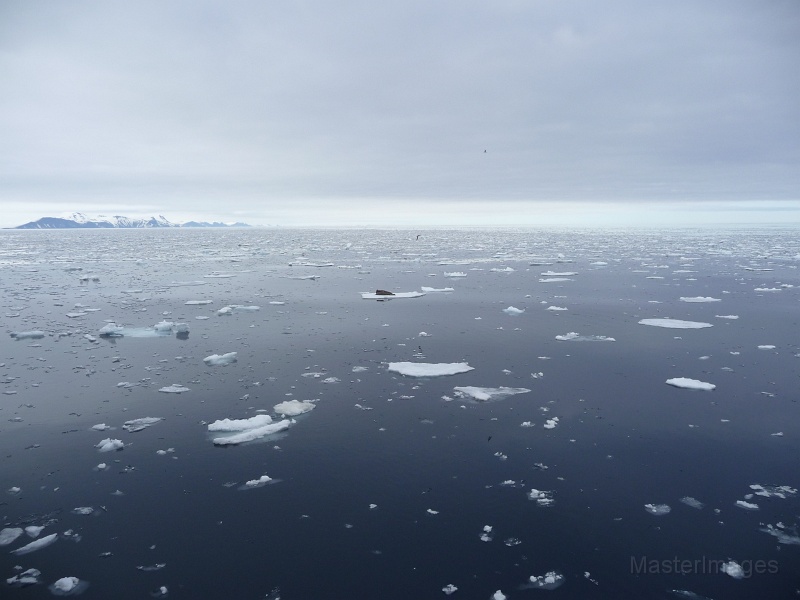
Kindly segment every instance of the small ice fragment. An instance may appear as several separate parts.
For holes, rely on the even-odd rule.
[[[721,301],[721,299],[710,297],[679,297],[680,301],[691,303],[717,302]]]
[[[187,388],[178,384],[171,384],[170,386],[166,386],[159,389],[158,392],[169,393],[181,393],[191,391]]]
[[[15,527],[13,528],[5,528],[0,531],[0,546],[8,545],[14,542],[23,532],[22,528]]]
[[[33,541],[26,545],[11,551],[12,554],[19,555],[24,555],[39,550],[48,546],[55,542],[59,535],[55,533]]]
[[[41,576],[41,573],[38,569],[32,568],[24,571],[10,578],[6,579],[7,584],[14,587],[23,587],[40,583],[39,577]]]
[[[545,491],[539,490],[532,488],[530,492],[526,496],[531,500],[535,500],[539,506],[546,507],[551,505],[555,502],[552,496],[553,492],[551,491]]]
[[[272,481],[272,478],[266,475],[263,475],[257,479],[246,481],[245,486],[249,488],[260,487]]]
[[[123,424],[122,428],[129,432],[138,432],[156,423],[160,422],[163,418],[151,417],[146,417],[127,421]]]
[[[25,526],[25,532],[29,537],[33,538],[37,538],[44,529],[44,526]]]
[[[439,514],[439,511],[434,510],[429,508],[429,509],[426,510],[426,512],[432,515],[436,515]]]
[[[210,366],[223,366],[231,364],[237,362],[237,352],[230,352],[222,355],[214,354],[209,356],[203,359],[204,363]]]
[[[13,338],[17,340],[28,339],[42,339],[45,335],[44,331],[35,330],[32,331],[11,332],[10,335]]]
[[[644,506],[646,511],[653,515],[658,516],[662,516],[667,514],[671,511],[671,507],[665,504],[645,504]]]
[[[564,576],[556,571],[551,571],[541,576],[531,576],[529,579],[530,583],[526,587],[551,590],[555,589],[564,583]]]
[[[560,418],[556,417],[551,418],[553,419],[548,419],[543,426],[546,429],[554,429],[558,423]]]
[[[639,324],[665,328],[680,329],[696,329],[712,327],[713,325],[709,323],[666,318],[652,318],[650,319],[643,319],[639,321]]]
[[[739,500],[735,503],[737,507],[752,511],[759,510],[759,506],[755,503],[751,503],[741,500]]]
[[[454,585],[452,584],[447,584],[442,590],[446,595],[450,595],[459,589]]]
[[[503,312],[509,315],[518,315],[523,313],[526,311],[523,309],[519,309],[513,306],[510,306],[505,309],[503,309]]]
[[[492,595],[490,600],[506,600],[507,596],[503,594],[501,590],[498,590]]]
[[[289,400],[275,405],[274,410],[277,414],[281,414],[285,416],[296,416],[310,411],[315,408],[316,405],[310,401]]]
[[[474,369],[466,363],[423,363],[401,362],[392,362],[388,364],[388,370],[412,377],[428,377],[452,375],[458,374],[470,371]]]
[[[741,579],[745,577],[745,573],[741,566],[735,561],[732,560],[722,564],[721,569],[722,571],[735,579]]]
[[[679,388],[710,391],[715,389],[716,385],[690,378],[681,377],[679,378],[673,378],[666,380],[666,384]]]
[[[766,350],[770,349],[774,349],[777,347],[774,345],[758,345],[758,349]]]
[[[106,438],[100,442],[95,446],[100,452],[106,452],[120,450],[124,448],[124,444],[121,440],[117,439]]]
[[[681,502],[693,508],[697,509],[701,509],[705,506],[703,503],[694,498],[689,496],[685,496],[680,499]]]
[[[513,395],[531,392],[531,390],[526,388],[513,388],[502,386],[498,388],[493,388],[469,386],[458,386],[454,388],[454,396],[461,398],[471,398],[478,401],[487,401],[503,399]]]

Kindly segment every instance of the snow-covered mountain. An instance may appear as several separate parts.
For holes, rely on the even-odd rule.
[[[192,227],[250,227],[243,223],[228,224],[220,222],[204,222],[190,221],[183,223],[174,223],[162,216],[137,219],[118,215],[111,216],[101,215],[91,218],[82,213],[75,212],[64,217],[45,217],[16,227],[16,229],[65,229],[88,228],[163,228]]]

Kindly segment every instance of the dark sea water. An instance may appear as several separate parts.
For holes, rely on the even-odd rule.
[[[0,598],[50,598],[55,581],[76,576],[81,598],[292,599],[416,599],[449,597],[441,590],[452,583],[455,600],[501,598],[790,598],[800,594],[800,413],[798,388],[800,369],[800,243],[795,230],[773,229],[724,231],[380,231],[376,230],[0,231],[0,497],[3,528],[43,527],[36,539],[25,533],[0,549],[2,581],[35,568],[39,583],[21,587],[0,583]],[[276,403],[312,399],[316,407],[279,434],[237,446],[216,447],[208,423],[273,413]],[[456,375],[415,378],[388,370],[389,362],[468,363],[474,370]],[[485,402],[457,396],[454,386],[527,388],[531,391]],[[381,301],[361,299],[361,291],[418,292],[422,286],[455,290]],[[703,329],[671,329],[638,324],[654,317],[710,323]],[[664,381],[684,377],[716,385],[713,391],[675,388]],[[151,332],[161,320],[188,324],[189,336]],[[59,537],[48,546],[21,556],[10,552],[53,533]],[[121,429],[124,422],[145,417],[164,419],[136,433]],[[236,363],[209,367],[204,357],[236,351]],[[535,589],[530,580],[553,571],[557,589]],[[124,442],[122,450],[102,453],[95,446],[106,437]],[[110,321],[129,334],[110,339],[97,334]],[[223,316],[216,311],[233,304],[260,307]],[[615,341],[555,339],[571,332]],[[532,489],[547,492],[549,506],[528,498]],[[260,488],[244,485],[264,474],[273,480]],[[190,389],[182,394],[158,392],[173,383]],[[668,505],[669,513],[654,516],[645,505]],[[36,330],[45,337],[20,339],[9,334]],[[687,496],[701,502],[701,509],[680,501]],[[688,303],[679,298],[718,298]]]

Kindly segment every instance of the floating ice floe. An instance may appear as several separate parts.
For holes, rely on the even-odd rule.
[[[745,573],[742,567],[735,561],[731,560],[721,565],[722,572],[727,574],[735,579],[741,579],[745,577]]]
[[[783,523],[778,523],[775,525],[767,524],[766,527],[760,529],[761,532],[767,533],[775,537],[779,543],[787,545],[800,545],[800,536],[797,535],[796,527],[790,532]]]
[[[543,278],[540,278],[538,281],[541,283],[559,282],[574,281],[570,278],[566,277],[547,277]]]
[[[221,316],[234,314],[232,313],[236,312],[249,312],[261,310],[259,306],[251,305],[230,305],[222,308],[217,311],[217,314]]]
[[[644,507],[647,512],[653,515],[658,516],[662,516],[667,514],[671,512],[671,506],[664,504],[645,504]]]
[[[60,596],[71,596],[81,594],[89,586],[88,582],[83,581],[76,577],[64,577],[56,581],[48,587],[48,588],[53,595]]]
[[[49,535],[16,549],[11,551],[12,554],[19,555],[27,554],[44,548],[52,544],[57,540],[58,534],[54,533],[54,534]]]
[[[500,400],[516,394],[528,393],[532,390],[525,388],[514,388],[502,386],[497,388],[466,386],[458,386],[454,388],[454,395],[461,398],[471,398],[475,400],[483,402]]]
[[[276,414],[280,414],[286,416],[296,416],[310,411],[314,409],[316,405],[310,401],[290,400],[275,405],[274,410]]]
[[[185,302],[185,305],[193,306],[194,305],[198,306],[211,304],[213,302],[210,300],[189,300]]]
[[[455,585],[451,584],[447,584],[446,586],[442,588],[442,590],[446,595],[450,595],[459,589]]]
[[[113,322],[111,322],[102,327],[98,332],[99,335],[103,337],[122,337],[124,334],[124,328],[120,326]]]
[[[709,391],[715,389],[717,385],[690,378],[681,377],[677,378],[673,378],[666,380],[666,384],[679,388],[688,389]]]
[[[94,446],[101,452],[106,452],[119,450],[123,449],[125,444],[120,440],[116,439],[106,438]]]
[[[19,536],[23,534],[23,528],[14,527],[12,528],[5,528],[0,531],[0,546],[8,545],[14,542]]]
[[[174,333],[180,337],[189,333],[189,326],[185,323],[176,323],[169,321],[163,320],[149,328],[130,328],[121,326],[113,322],[108,323],[98,331],[98,335],[105,338],[120,337],[146,338],[147,337],[163,337]]]
[[[262,475],[257,479],[252,480],[248,480],[244,485],[245,488],[250,489],[262,487],[275,481],[272,478],[266,475]]]
[[[565,311],[569,309],[565,307],[554,306],[550,306],[545,310],[554,311]]]
[[[527,495],[529,500],[535,500],[538,505],[544,507],[550,506],[554,503],[553,492],[549,491],[538,490],[533,487]]]
[[[428,377],[454,375],[470,371],[474,369],[466,363],[423,363],[401,362],[392,362],[388,364],[388,371],[396,372],[405,376],[418,377]]]
[[[614,339],[616,338],[598,335],[581,335],[576,332],[568,332],[570,333],[555,336],[555,339],[561,341],[607,341],[612,342],[617,341]]]
[[[694,498],[689,496],[685,496],[680,499],[680,503],[681,502],[686,505],[699,510],[703,508],[704,504],[698,500]]]
[[[739,500],[734,503],[738,507],[746,510],[753,511],[759,510],[759,506],[756,504],[741,500]]]
[[[190,389],[185,387],[178,384],[171,384],[171,385],[163,387],[158,390],[159,392],[168,393],[174,393],[179,394],[185,392],[190,391]]]
[[[737,315],[715,315],[716,318],[735,320],[739,318],[739,316]]]
[[[697,297],[680,297],[679,300],[684,302],[693,303],[718,302],[722,300],[721,299],[710,297],[703,297],[699,296]]]
[[[462,272],[444,272],[444,276],[446,277],[455,278],[460,278],[465,277],[468,275],[466,273]]]
[[[214,438],[213,443],[220,446],[231,445],[236,445],[255,440],[289,429],[291,422],[286,419],[274,423],[270,416],[261,414],[247,419],[232,420],[228,419],[218,420],[208,425],[208,432],[225,432],[231,434],[226,436]]]
[[[382,300],[398,298],[415,298],[420,297],[426,294],[423,292],[419,292],[413,291],[411,292],[402,292],[392,293],[391,295],[370,293],[368,292],[362,292],[361,295],[362,299],[373,299]]]
[[[777,347],[774,345],[758,345],[757,348],[763,350],[767,350],[774,349]]]
[[[503,594],[501,590],[497,590],[491,597],[490,600],[507,600],[507,595]]]
[[[160,422],[163,418],[149,417],[136,419],[127,421],[123,424],[122,428],[129,432],[137,432],[149,427],[156,423]]]
[[[558,588],[564,583],[564,576],[556,571],[551,571],[541,576],[532,576],[529,578],[529,582],[522,586],[525,588],[531,588],[551,590]]]
[[[10,332],[11,337],[17,340],[30,339],[40,339],[46,336],[45,332],[38,330],[34,330],[30,331]]]
[[[777,497],[783,499],[788,498],[786,497],[796,495],[798,490],[789,486],[775,486],[769,485],[765,486],[760,484],[753,484],[749,486],[753,491],[755,495],[766,497]]]
[[[223,366],[231,364],[237,362],[237,352],[230,352],[222,355],[214,354],[207,357],[203,359],[204,363],[210,366]]]
[[[427,287],[423,286],[420,288],[422,292],[430,293],[434,293],[453,292],[454,288],[450,287],[440,288]]]
[[[547,271],[542,273],[541,272],[541,276],[546,277],[569,277],[574,276],[578,274],[577,272],[561,272]]]
[[[10,578],[6,579],[6,583],[10,586],[15,587],[24,587],[39,584],[40,582],[41,573],[38,569],[32,568],[24,571]]]
[[[513,306],[510,306],[505,309],[503,309],[503,312],[509,315],[518,315],[523,313],[526,311],[523,309],[519,309]]]
[[[554,429],[557,425],[559,421],[559,417],[553,417],[552,419],[548,419],[543,426],[546,429]]]
[[[640,324],[664,328],[681,329],[697,329],[710,327],[714,326],[709,323],[690,321],[677,319],[663,318],[652,318],[650,319],[643,319],[638,322]]]

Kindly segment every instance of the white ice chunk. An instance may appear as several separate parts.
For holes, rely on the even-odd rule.
[[[251,305],[228,305],[217,311],[217,315],[229,315],[235,312],[249,312],[261,310],[259,306]]]
[[[12,528],[5,528],[0,531],[0,546],[8,545],[12,543],[23,533],[23,528],[14,527]]]
[[[608,341],[612,342],[616,341],[615,338],[605,336],[597,335],[589,335],[587,336],[578,334],[577,332],[568,332],[570,333],[555,336],[555,339],[561,341]]]
[[[156,423],[160,422],[163,418],[149,417],[145,417],[127,421],[123,424],[122,428],[129,432],[137,432],[142,430]]]
[[[257,479],[252,480],[248,480],[245,484],[246,487],[249,488],[261,487],[274,480],[272,478],[266,475],[263,475]]]
[[[310,411],[314,409],[316,405],[310,401],[289,400],[275,405],[274,409],[277,414],[281,414],[285,416],[296,416]]]
[[[668,514],[671,510],[671,506],[664,504],[645,504],[644,506],[646,511],[653,515],[658,516],[662,516]]]
[[[230,352],[222,355],[214,354],[207,357],[203,359],[204,363],[210,366],[223,366],[231,364],[237,362],[237,352]]]
[[[681,377],[679,378],[673,378],[666,380],[666,384],[676,387],[685,389],[704,390],[709,391],[715,389],[716,385],[690,378]]]
[[[721,569],[722,571],[735,579],[741,579],[745,577],[745,573],[741,566],[735,561],[732,560],[722,564]]]
[[[213,440],[213,444],[222,446],[243,444],[242,443],[256,440],[288,429],[291,422],[285,419],[276,423],[266,423],[262,425],[254,426],[249,425],[243,429],[233,430],[238,432],[228,436],[215,438]],[[258,417],[265,417],[268,415],[259,415],[250,419],[242,420],[255,423]],[[220,430],[222,429],[212,429],[213,423],[209,427],[209,431]],[[229,427],[232,421],[226,419]],[[227,431],[232,431],[228,428]]]
[[[427,287],[423,286],[420,288],[422,292],[430,293],[429,292],[435,293],[438,292],[453,292],[454,288],[450,287],[440,288]]]
[[[525,586],[534,588],[552,590],[561,586],[564,582],[564,576],[556,571],[551,571],[541,576],[532,576],[528,579],[530,583]]]
[[[454,375],[470,371],[474,369],[466,363],[423,363],[401,362],[392,362],[388,364],[388,370],[412,377],[428,377]]]
[[[13,338],[18,340],[27,339],[40,339],[45,337],[45,332],[38,330],[34,330],[30,331],[12,332],[9,335]]]
[[[466,273],[462,272],[444,272],[444,276],[446,277],[457,278],[466,277],[467,275]]]
[[[679,297],[680,301],[691,303],[719,302],[721,299],[710,297]]]
[[[458,397],[464,398],[465,397],[472,398],[479,401],[490,401],[503,399],[512,395],[526,393],[532,390],[525,388],[514,388],[501,386],[497,388],[466,386],[458,386],[454,388],[454,394]]]
[[[124,448],[124,444],[121,440],[115,439],[107,438],[99,442],[95,447],[101,452],[106,452],[120,450]]]
[[[98,332],[99,335],[103,337],[122,337],[124,328],[120,326],[113,322],[111,322],[102,327]]]
[[[32,542],[26,545],[11,551],[12,554],[19,555],[27,554],[44,548],[54,543],[58,539],[58,534],[54,533]]]
[[[714,326],[709,323],[690,321],[677,319],[663,318],[652,318],[650,319],[643,319],[639,321],[639,324],[665,328],[680,329],[695,329],[711,327]]]
[[[159,389],[158,392],[169,393],[180,393],[190,391],[190,389],[185,387],[178,384],[171,384],[170,386],[166,386]]]
[[[381,300],[399,298],[415,298],[420,297],[426,294],[423,292],[418,292],[415,291],[411,292],[398,292],[391,295],[378,294],[366,292],[362,292],[361,295],[362,299],[379,299]]]
[[[503,312],[509,315],[518,315],[523,313],[526,311],[523,309],[519,309],[513,306],[510,306],[505,309],[503,309]]]
[[[735,503],[737,507],[742,508],[746,510],[754,511],[759,510],[759,506],[756,504],[741,500],[739,500]]]
[[[264,426],[272,423],[273,421],[270,415],[260,414],[253,417],[244,419],[224,419],[215,421],[208,425],[208,430],[212,431],[231,432],[244,431]]]
[[[550,506],[554,503],[553,492],[549,491],[538,490],[534,488],[527,494],[528,500],[535,500],[539,506],[546,507]]]
[[[446,595],[450,595],[459,589],[455,585],[451,584],[447,584],[442,590]]]

